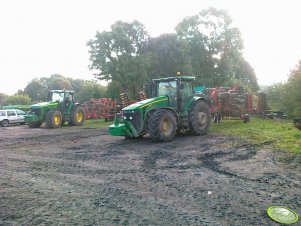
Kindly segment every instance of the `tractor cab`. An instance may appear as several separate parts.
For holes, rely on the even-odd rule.
[[[70,104],[74,102],[74,91],[66,90],[50,90],[48,94],[48,101],[53,102],[58,102],[61,106],[63,109],[67,109],[70,105]]]
[[[194,77],[190,76],[180,76],[178,77],[170,77],[157,79],[153,79],[150,83],[146,85],[146,91],[147,95],[151,98],[161,96],[167,96],[169,99],[170,106],[178,111],[182,110],[187,109],[185,102],[186,103],[190,103],[193,98],[194,94],[192,83],[195,79]]]
[[[48,97],[48,101],[53,102],[57,101],[60,102],[65,102],[63,101],[68,100],[72,102],[73,102],[74,91],[66,90],[53,90],[49,91]]]

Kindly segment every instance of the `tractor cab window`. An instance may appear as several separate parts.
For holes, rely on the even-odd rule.
[[[181,81],[179,85],[179,94],[178,105],[177,105],[179,110],[181,110],[185,109],[185,105],[190,102],[189,100],[193,95],[192,84],[189,82],[185,81]]]
[[[52,101],[56,101],[61,102],[64,100],[64,93],[52,93]]]
[[[180,85],[180,90],[179,88],[180,93],[180,97],[181,95],[184,99],[185,98],[189,97],[193,95],[192,86],[190,82],[181,82]]]
[[[69,107],[69,106],[71,102],[72,101],[73,101],[72,95],[69,94],[71,93],[66,92],[65,95],[63,102],[63,107],[65,108]]]
[[[174,98],[176,97],[177,89],[177,82],[175,81],[172,81],[168,82],[160,82],[158,88],[158,96],[166,95],[170,97],[174,97]]]

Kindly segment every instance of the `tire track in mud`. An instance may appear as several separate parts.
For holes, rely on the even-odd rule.
[[[73,127],[71,131],[66,130],[66,128],[48,129],[37,129],[36,131],[32,131],[36,129],[24,128],[33,132],[26,134],[21,137],[14,137],[14,133],[4,139],[0,139],[0,147],[7,148],[11,148],[18,147],[21,145],[27,145],[25,144],[34,145],[41,145],[45,143],[49,143],[49,141],[61,142],[68,141],[74,141],[75,143],[80,140],[90,138],[90,137],[101,136],[107,135],[107,130],[103,129],[101,130],[97,129],[93,129],[77,128]]]
[[[288,173],[278,168],[268,168],[261,175],[250,177],[248,173],[241,174],[233,165],[240,162],[244,162],[243,166],[247,169],[256,161],[266,161],[256,158],[260,148],[245,144],[234,138],[215,137],[211,135],[199,137],[180,136],[171,143],[153,143],[149,137],[138,140],[127,140],[105,136],[105,131],[89,130],[79,130],[63,134],[40,135],[38,139],[27,140],[26,146],[15,142],[16,151],[3,150],[5,167],[5,171],[0,169],[2,196],[0,207],[0,224],[48,224],[111,225],[276,225],[267,218],[264,211],[271,204],[285,204],[298,211],[301,207],[300,198],[300,175],[293,172]],[[225,166],[225,162],[232,163]],[[40,140],[42,145],[38,146]],[[238,145],[228,145],[234,143]]]

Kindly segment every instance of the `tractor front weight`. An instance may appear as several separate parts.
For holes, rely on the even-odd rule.
[[[134,126],[133,126],[131,122],[123,120],[121,120],[117,117],[115,117],[115,119],[114,124],[109,126],[109,133],[114,136],[118,136],[133,137],[138,137],[139,135],[137,131]]]

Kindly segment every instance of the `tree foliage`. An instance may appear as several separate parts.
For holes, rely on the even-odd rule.
[[[243,42],[239,30],[232,25],[232,19],[226,11],[213,8],[209,8],[200,12],[196,15],[185,18],[177,25],[175,33],[163,34],[158,37],[149,37],[147,32],[142,24],[138,21],[134,21],[129,23],[118,21],[112,25],[110,31],[97,32],[94,38],[87,43],[90,55],[90,68],[96,71],[97,79],[109,81],[108,94],[115,97],[122,92],[126,92],[131,97],[135,97],[137,89],[148,79],[166,76],[174,76],[178,71],[183,75],[192,75],[196,76],[196,83],[202,85],[209,87],[225,85],[230,85],[237,82],[256,91],[258,88],[257,79],[254,71],[250,64],[243,57]]]
[[[31,103],[31,99],[28,95],[18,94],[14,94],[16,95],[7,96],[4,101],[3,105],[30,105]]]
[[[24,90],[24,94],[29,95],[32,100],[32,101],[36,102],[45,101],[47,97],[47,87],[43,84],[43,80],[39,79],[36,78],[29,82],[27,86],[26,86]]]
[[[63,76],[59,74],[54,74],[53,76],[52,74],[49,80],[48,89],[51,90],[70,90],[74,88],[71,85],[69,80]]]
[[[268,88],[269,105],[272,109],[279,110],[284,112],[291,118],[297,117],[301,117],[301,61],[299,61],[298,65],[291,72],[286,83],[279,83],[272,86]]]
[[[75,93],[75,100],[79,102],[83,102],[88,100],[91,99],[97,99],[103,97],[105,97],[106,93],[106,88],[100,85],[95,82],[91,81],[85,81],[82,85],[80,91]]]
[[[233,27],[231,18],[226,11],[213,8],[209,8],[194,16],[188,17],[183,20],[177,25],[176,30],[178,36],[188,47],[193,73],[197,78],[198,83],[208,86],[221,86],[235,81],[239,81],[244,85],[249,86],[254,90],[258,90],[258,86],[256,76],[250,64],[245,61],[242,55],[243,46],[243,42],[241,38],[240,32],[237,28]]]
[[[259,89],[259,84],[258,86],[256,75],[254,70],[250,64],[250,63],[245,60],[246,59],[241,58],[238,63],[238,67],[236,71],[235,78],[236,79],[243,85],[250,88],[254,91],[260,90]]]
[[[111,81],[115,83],[120,83],[119,87],[121,88],[120,92],[128,92],[132,98],[136,94],[135,92],[145,81],[147,77],[147,61],[143,55],[143,50],[145,50],[145,45],[148,38],[148,35],[143,25],[137,21],[129,23],[118,21],[111,26],[111,31],[97,32],[95,39],[91,39],[87,44],[89,48],[90,58],[91,63],[90,68],[99,71],[96,75],[98,79],[102,80]]]
[[[71,90],[75,91],[75,100],[81,102],[87,101],[92,98],[98,98],[106,96],[106,88],[94,81],[84,81],[86,80],[68,78],[62,75],[55,74],[48,77],[43,77],[34,79],[28,83],[28,84],[25,88],[23,93],[31,98],[34,103],[48,100],[47,99],[47,94],[49,90]]]
[[[192,73],[192,70],[187,49],[179,39],[178,39],[176,34],[163,34],[158,37],[149,39],[148,50],[149,62],[150,62],[148,74],[148,78],[156,78],[164,76],[175,76],[179,72],[184,75],[184,74],[189,75]]]

